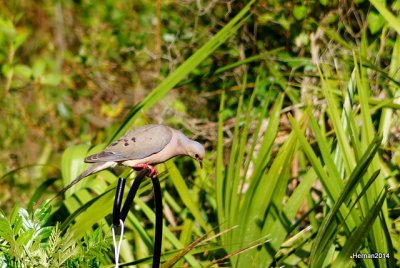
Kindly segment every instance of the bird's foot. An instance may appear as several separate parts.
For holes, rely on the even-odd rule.
[[[137,165],[132,167],[134,170],[139,171],[144,169],[148,169],[150,171],[148,175],[149,177],[153,178],[159,175],[158,174],[158,173],[156,169],[152,166],[148,164],[139,164]]]

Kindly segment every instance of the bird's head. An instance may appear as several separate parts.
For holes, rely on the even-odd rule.
[[[190,144],[187,149],[187,154],[194,159],[198,161],[202,169],[203,166],[202,161],[204,157],[205,153],[205,149],[204,148],[199,142],[190,140]]]

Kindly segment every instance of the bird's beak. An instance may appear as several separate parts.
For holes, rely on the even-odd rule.
[[[202,159],[197,159],[199,163],[201,168],[203,168],[203,164]]]

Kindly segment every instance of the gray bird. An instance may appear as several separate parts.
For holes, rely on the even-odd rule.
[[[153,177],[157,175],[154,165],[164,162],[178,155],[187,155],[195,159],[202,165],[202,160],[205,154],[205,150],[201,144],[188,138],[181,132],[168,126],[155,124],[143,126],[139,128],[131,130],[122,137],[112,143],[101,152],[88,156],[83,160],[87,163],[93,163],[90,167],[82,173],[60,192],[63,193],[75,184],[84,178],[92,174],[116,165],[121,164],[132,168],[136,170],[149,169],[149,176]]]

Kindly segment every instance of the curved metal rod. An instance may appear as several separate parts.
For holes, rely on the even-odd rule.
[[[120,216],[122,201],[124,190],[126,180],[122,178],[119,178],[118,183],[116,190],[116,193],[114,201],[113,212],[113,225],[115,226],[119,226],[120,224]]]
[[[130,189],[126,199],[123,207],[120,214],[120,219],[124,222],[126,218],[130,208],[133,202],[133,200],[142,181],[144,177],[148,174],[148,170],[146,169],[144,170],[142,170],[135,179]]]
[[[130,189],[124,204],[120,211],[122,201],[125,183],[125,179],[119,179],[114,202],[113,215],[113,222],[114,226],[120,226],[119,222],[120,218],[124,223],[138,189],[143,179],[148,173],[148,169],[141,171],[135,179]],[[151,178],[153,184],[155,203],[155,237],[153,257],[153,268],[159,268],[160,264],[162,244],[162,238],[163,230],[162,226],[163,222],[163,218],[162,197],[160,183],[157,175],[155,178]]]
[[[155,201],[155,240],[154,244],[153,263],[152,267],[155,268],[161,267],[160,266],[161,251],[162,245],[162,236],[163,230],[162,226],[163,224],[163,216],[162,197],[160,183],[158,177],[159,176],[155,176],[157,177],[151,178],[153,185]]]

